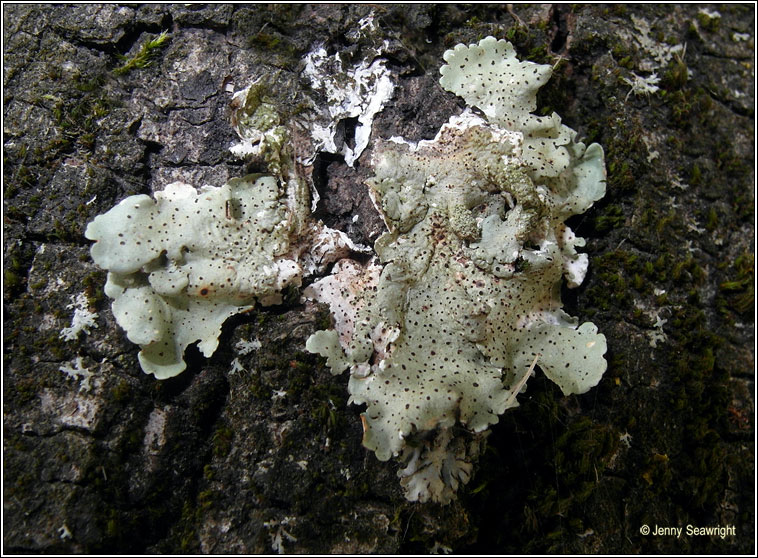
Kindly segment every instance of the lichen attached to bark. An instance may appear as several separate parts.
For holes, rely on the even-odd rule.
[[[351,402],[368,405],[364,417],[364,444],[382,460],[398,455],[408,464],[400,473],[408,499],[450,502],[457,488],[470,477],[468,446],[455,438],[456,425],[473,434],[486,430],[508,408],[517,405],[516,397],[534,363],[567,394],[584,392],[597,384],[606,368],[606,339],[591,322],[580,324],[561,309],[560,288],[563,275],[573,287],[584,279],[588,258],[575,250],[585,242],[574,235],[564,220],[589,208],[605,191],[604,151],[596,144],[586,147],[557,115],[535,117],[537,89],[550,78],[551,67],[518,61],[510,43],[489,38],[468,47],[461,45],[446,53],[441,84],[485,112],[486,120],[468,110],[444,124],[434,140],[412,144],[400,138],[378,142],[373,157],[374,177],[368,182],[373,199],[389,230],[374,245],[382,270],[372,287],[365,290],[349,329],[316,332],[308,341],[307,348],[326,357],[335,374],[349,367]],[[334,297],[315,296],[339,309]]]

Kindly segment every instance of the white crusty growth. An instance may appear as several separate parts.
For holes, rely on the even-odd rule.
[[[373,159],[375,175],[368,183],[371,195],[389,230],[374,246],[383,268],[374,288],[365,290],[356,315],[336,322],[337,331],[319,331],[309,339],[306,347],[327,357],[334,373],[350,368],[349,390],[354,403],[365,403],[364,442],[382,461],[399,455],[407,464],[400,474],[408,499],[449,502],[459,484],[468,481],[472,445],[461,442],[455,432],[481,433],[508,408],[517,405],[516,396],[535,364],[567,394],[584,392],[597,384],[606,368],[606,340],[592,323],[579,324],[561,309],[560,286],[564,275],[572,287],[583,281],[588,258],[575,250],[584,244],[564,223],[567,217],[583,212],[605,193],[605,174],[602,148],[573,141],[577,133],[562,124],[559,116],[535,117],[537,89],[550,78],[551,68],[517,60],[511,44],[490,37],[471,47],[460,45],[445,54],[442,85],[485,113],[486,121],[467,110],[444,125],[434,140],[413,145],[399,138],[377,144]],[[333,285],[318,292],[346,290]],[[330,299],[333,310],[341,306]]]
[[[339,53],[329,56],[324,48],[320,47],[309,53],[305,58],[304,75],[309,79],[314,90],[322,91],[326,98],[328,114],[328,126],[313,122],[312,131],[318,150],[342,154],[347,165],[352,166],[367,146],[370,138],[372,122],[376,114],[381,111],[393,95],[394,84],[384,59],[379,57],[386,46],[386,42],[376,51],[376,57],[366,59],[344,71]],[[340,137],[338,128],[348,119],[357,119],[353,146]]]

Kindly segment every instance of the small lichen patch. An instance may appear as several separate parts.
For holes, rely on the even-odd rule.
[[[59,367],[59,371],[63,372],[70,378],[80,382],[79,388],[79,392],[88,392],[92,389],[91,381],[93,374],[88,368],[83,366],[83,359],[81,356],[77,356],[75,360]]]
[[[374,116],[384,107],[392,96],[394,91],[394,82],[383,58],[380,57],[383,47],[379,48],[376,57],[367,58],[345,70],[339,54],[329,56],[325,48],[319,47],[306,55],[304,76],[308,78],[314,90],[321,91],[326,98],[328,113],[328,125],[314,123],[312,132],[318,150],[343,155],[347,164],[351,167],[368,145]],[[356,119],[357,123],[352,143],[345,140],[342,128],[349,119]],[[373,25],[371,19],[366,19],[360,28],[367,28]]]
[[[229,375],[233,375],[238,373],[240,372],[244,372],[245,370],[244,366],[240,363],[239,358],[234,358],[231,364],[231,368],[228,372]]]
[[[630,17],[635,29],[634,34],[623,29],[619,30],[619,36],[627,42],[630,49],[635,49],[642,56],[646,56],[637,64],[640,70],[648,72],[667,66],[674,56],[682,56],[686,46],[682,44],[671,45],[661,41],[650,35],[655,35],[651,25],[648,21],[631,13]]]
[[[66,306],[67,309],[73,309],[74,313],[70,327],[63,328],[60,333],[60,337],[67,341],[72,341],[77,340],[81,331],[89,335],[89,329],[98,327],[96,320],[98,317],[98,313],[90,311],[89,302],[85,293],[80,293],[75,297],[71,297],[72,303]]]
[[[278,181],[271,177],[249,177],[234,180],[219,188],[205,187],[198,191],[190,185],[179,183],[169,185],[153,199],[144,195],[129,197],[105,214],[97,217],[86,229],[86,237],[97,242],[92,246],[92,257],[98,265],[109,271],[105,291],[113,300],[113,313],[131,341],[142,346],[139,358],[143,369],[159,378],[171,377],[184,370],[183,351],[196,340],[203,355],[210,356],[217,346],[221,325],[231,315],[250,309],[256,300],[265,305],[281,302],[280,292],[286,285],[300,285],[302,270],[295,254],[289,254],[291,225]]]
[[[633,79],[622,78],[625,83],[632,87],[625,98],[626,101],[631,94],[648,96],[652,93],[659,91],[658,83],[660,83],[660,78],[654,73],[646,77],[642,77],[632,72]]]
[[[250,353],[259,350],[262,346],[262,342],[256,338],[249,341],[245,340],[241,340],[236,343],[235,348],[239,353],[241,355],[246,355]]]
[[[279,154],[288,138],[287,130],[283,125],[277,108],[270,96],[268,84],[262,77],[248,87],[234,94],[231,105],[233,109],[232,124],[241,141],[230,148],[232,153],[241,158],[248,156],[261,156],[270,163],[278,163]]]
[[[297,542],[297,538],[288,531],[295,522],[297,518],[287,516],[279,520],[273,519],[262,524],[268,529],[271,542],[272,549],[279,554],[283,554],[286,552],[285,541],[292,543]]]

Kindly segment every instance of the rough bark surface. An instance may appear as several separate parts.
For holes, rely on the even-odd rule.
[[[404,553],[408,552],[751,553],[754,549],[754,19],[752,6],[543,6],[363,5],[261,6],[114,5],[4,6],[4,516],[4,550],[9,553],[276,552]],[[568,125],[604,147],[609,174],[607,197],[570,225],[589,241],[590,273],[581,288],[563,294],[570,314],[594,321],[608,338],[609,369],[597,389],[565,399],[542,375],[531,381],[518,409],[507,412],[493,429],[472,480],[450,506],[405,502],[391,461],[383,464],[361,446],[360,408],[347,406],[346,376],[331,377],[322,359],[303,351],[306,338],[330,322],[326,309],[303,305],[295,292],[281,306],[254,311],[226,322],[219,350],[208,360],[190,348],[187,372],[163,382],[141,373],[133,346],[116,324],[102,289],[106,275],[91,262],[83,232],[86,223],[128,195],[152,192],[175,180],[217,186],[249,170],[230,154],[229,83],[238,91],[263,70],[298,83],[302,57],[317,44],[357,58],[345,36],[371,11],[390,44],[388,59],[398,84],[393,101],[374,121],[373,137],[430,138],[463,103],[436,84],[445,49],[490,35],[510,39],[521,57],[558,66],[540,95],[540,109],[558,112]],[[383,226],[366,195],[369,149],[351,170],[339,157],[319,157],[313,173],[323,199],[316,214],[361,242],[373,242]],[[59,333],[71,324],[72,298],[84,292],[98,326],[68,342]],[[734,526],[734,535],[644,536],[641,527]],[[89,387],[59,371],[78,359],[92,374]],[[629,84],[656,72],[659,91],[645,93]],[[142,60],[143,46],[164,30],[170,39]],[[235,345],[258,338],[263,347],[243,355]],[[231,371],[236,357],[245,370]]]

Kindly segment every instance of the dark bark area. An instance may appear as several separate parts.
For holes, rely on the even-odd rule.
[[[748,5],[524,6],[261,5],[249,6],[12,5],[3,7],[4,64],[4,392],[4,552],[15,553],[275,552],[411,553],[449,548],[460,553],[749,553],[754,552],[754,8]],[[558,112],[565,123],[606,150],[608,195],[569,225],[587,241],[591,272],[580,288],[563,292],[568,313],[595,322],[608,339],[608,370],[600,384],[586,395],[566,397],[541,374],[532,380],[520,403],[494,426],[473,478],[450,506],[409,503],[401,496],[394,461],[383,463],[361,446],[360,408],[347,405],[347,376],[331,376],[322,359],[304,351],[306,338],[329,323],[328,311],[302,304],[294,292],[278,307],[258,309],[227,321],[217,352],[207,360],[190,347],[186,372],[163,382],[141,373],[133,346],[116,323],[102,289],[106,275],[89,260],[85,224],[128,195],[153,192],[176,180],[217,186],[250,170],[228,152],[236,136],[229,122],[231,90],[240,90],[264,70],[297,85],[302,57],[318,43],[355,61],[363,53],[345,37],[373,10],[379,31],[389,40],[388,64],[398,78],[395,98],[374,120],[373,137],[430,138],[463,103],[437,85],[444,50],[491,35],[512,41],[521,58],[556,65],[553,78],[540,92],[540,112]],[[374,241],[382,224],[366,195],[370,146],[352,170],[338,157],[316,159],[313,177],[322,197],[317,216],[363,243]],[[73,298],[84,292],[98,325],[66,342],[59,333],[71,324]],[[640,534],[642,527],[735,527],[727,536]],[[77,360],[93,374],[89,390],[59,370]],[[656,73],[658,90],[646,93],[630,84]],[[171,38],[148,53],[143,46],[164,30]],[[258,338],[262,348],[242,355],[236,345]],[[245,370],[230,372],[235,357]]]

